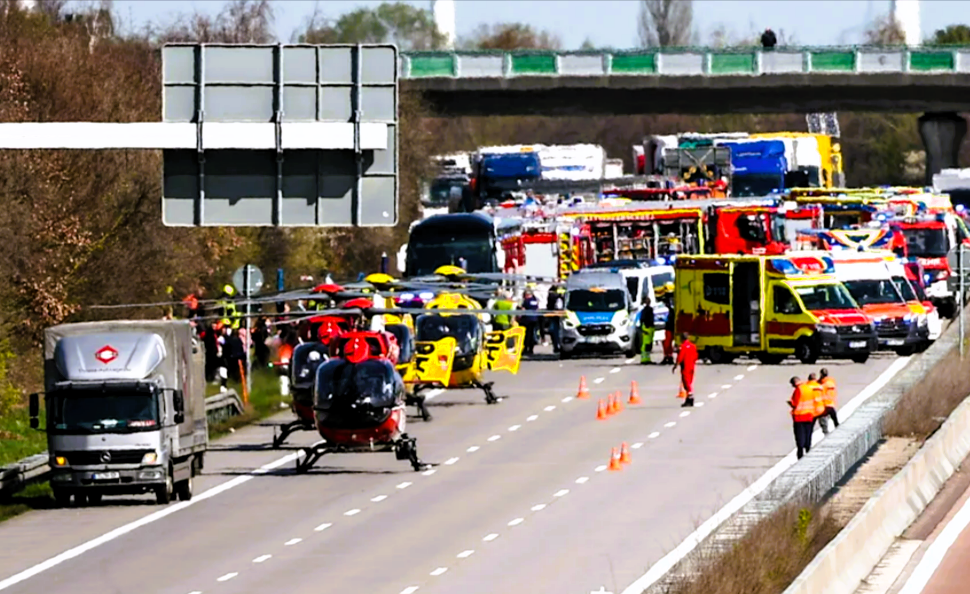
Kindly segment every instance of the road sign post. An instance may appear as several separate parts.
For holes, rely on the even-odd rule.
[[[957,301],[958,305],[960,350],[959,351],[961,360],[963,359],[965,350],[964,341],[965,332],[964,307],[965,283],[964,252],[965,250],[963,245],[959,245],[958,265],[959,285],[959,293]]]
[[[233,278],[233,285],[243,296],[245,300],[245,321],[244,326],[246,330],[244,344],[245,358],[245,379],[247,390],[251,394],[252,388],[252,327],[250,323],[251,307],[251,298],[259,293],[264,281],[262,272],[259,268],[251,264],[246,264],[235,271]]]

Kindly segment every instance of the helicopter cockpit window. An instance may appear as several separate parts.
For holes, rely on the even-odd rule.
[[[329,408],[335,401],[344,404],[364,404],[374,407],[389,407],[395,404],[395,380],[393,370],[389,363],[383,360],[367,360],[357,364],[352,364],[342,360],[332,360],[318,369],[316,397],[316,405]]]
[[[429,316],[421,316],[417,321],[416,327],[417,341],[437,341],[447,337],[455,338],[459,350],[464,353],[476,351],[480,347],[481,331],[477,318],[465,315],[451,316]]]

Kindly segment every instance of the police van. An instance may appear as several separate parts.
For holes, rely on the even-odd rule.
[[[634,316],[635,308],[623,276],[617,272],[592,271],[587,273],[571,275],[566,281],[565,306],[566,315],[563,320],[560,359],[567,359],[580,352],[604,352],[633,354]]]
[[[642,261],[624,260],[611,263],[602,263],[580,270],[579,274],[603,274],[606,270],[617,273],[622,276],[630,295],[632,304],[634,332],[631,349],[636,349],[640,343],[639,328],[640,315],[645,305],[649,303],[653,310],[656,330],[653,342],[662,342],[664,338],[664,330],[669,314],[669,307],[657,296],[673,290],[675,274],[673,266],[665,264],[654,264]]]

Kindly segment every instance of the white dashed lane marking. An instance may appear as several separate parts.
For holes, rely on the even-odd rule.
[[[726,384],[721,386],[721,389],[724,390],[730,389],[733,386],[730,384]]]
[[[537,504],[531,508],[531,511],[536,512],[540,511],[546,507],[546,504]]]
[[[239,575],[238,572],[232,572],[224,575],[218,578],[217,579],[218,582],[225,582],[234,578]]]
[[[751,365],[747,367],[747,371],[752,371],[756,370],[758,366],[756,365]]]
[[[556,497],[561,497],[569,493],[569,489],[563,489],[559,491],[558,491],[553,495]]]
[[[378,503],[383,501],[388,498],[387,497],[386,495],[380,495],[371,499],[371,502]]]
[[[658,432],[653,432],[647,436],[649,437],[647,438],[654,439],[660,436],[660,433]]]
[[[315,531],[320,532],[325,530],[332,526],[332,523],[323,523],[325,524],[321,524],[315,528]]]
[[[718,395],[717,391],[713,393],[709,394],[708,397],[710,399],[715,399]]]
[[[596,472],[601,472],[606,470],[608,466],[604,465],[599,465],[601,466],[597,466],[594,470]]]
[[[549,412],[550,412],[556,408],[554,405],[549,405],[544,408],[544,411]]]
[[[356,508],[354,509],[349,510],[343,514],[346,516],[353,516],[359,514],[361,510]]]
[[[480,449],[479,446],[471,446],[465,451],[468,453],[473,453],[479,450]]]
[[[439,576],[445,573],[448,569],[448,568],[443,567],[439,567],[431,572],[430,575],[433,576]]]
[[[501,439],[501,435],[494,435],[488,438],[488,440],[489,442],[493,442],[499,440],[497,439]]]
[[[416,586],[410,586],[401,591],[400,594],[414,594],[419,588]]]
[[[677,423],[672,421],[667,423],[663,426],[666,428],[671,428],[675,426],[676,426]]]
[[[694,405],[697,407],[702,407],[706,404],[703,402],[698,402]]]
[[[616,367],[611,369],[610,373],[618,373],[622,370],[621,369],[620,367]]]
[[[606,380],[605,379],[605,378],[600,377],[600,378],[593,379],[595,384],[599,384]]]
[[[516,526],[524,522],[524,518],[516,518],[509,522],[507,525],[511,527]]]
[[[634,449],[639,449],[644,445],[642,442],[633,443],[631,447]]]
[[[285,546],[292,546],[299,543],[304,539],[301,538],[294,538],[284,543]]]
[[[404,489],[412,485],[413,483],[406,481],[401,483],[396,486],[397,489]]]
[[[459,461],[459,457],[453,457],[447,460],[446,460],[444,464],[447,465],[452,465]]]
[[[457,557],[462,559],[470,557],[475,551],[473,550],[465,550],[457,555]]]
[[[494,541],[499,535],[495,533],[491,533],[493,534],[486,535],[483,539],[483,541],[488,542]]]
[[[744,374],[740,374],[734,377],[735,382],[736,381],[739,381],[743,379],[744,378]]]
[[[538,419],[538,415],[531,415],[526,419],[529,423]]]
[[[573,400],[573,397],[569,396],[562,399],[561,402],[566,403],[567,403]]]
[[[586,483],[589,479],[590,478],[583,476],[585,477],[581,477],[577,478],[575,482],[578,484],[582,484]]]
[[[682,411],[679,416],[682,418],[686,418],[687,417],[691,414],[690,411]]]
[[[508,428],[508,431],[512,432],[516,431],[521,428],[521,425],[513,425]]]
[[[264,562],[272,557],[273,556],[269,554],[265,554],[255,558],[251,561],[254,563],[260,563]]]

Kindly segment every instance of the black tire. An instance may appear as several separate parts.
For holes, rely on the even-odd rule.
[[[808,339],[802,338],[797,341],[795,348],[795,355],[802,364],[813,364],[818,360],[819,354],[818,346]]]
[[[175,493],[180,501],[188,501],[192,499],[193,493],[193,478],[190,476],[189,478],[179,482],[175,486]]]
[[[74,493],[74,503],[75,507],[85,507],[88,502],[88,498],[86,494],[80,493]]]
[[[61,488],[53,488],[52,492],[56,507],[64,508],[69,507],[71,503],[71,493]]]
[[[174,492],[174,486],[172,480],[172,474],[170,469],[166,475],[165,484],[155,488],[156,503],[160,505],[168,505],[172,500]]]
[[[896,354],[901,357],[905,357],[913,355],[916,351],[916,347],[913,345],[908,345],[900,347],[895,349]]]
[[[712,364],[721,364],[725,363],[726,354],[722,348],[717,346],[713,346],[706,349],[706,357],[710,362]]]
[[[92,505],[99,505],[102,501],[103,493],[89,493],[87,496],[88,503]]]
[[[870,356],[870,353],[865,353],[863,354],[856,354],[851,356],[850,359],[855,363],[862,364],[866,363]]]
[[[572,352],[568,352],[562,349],[560,349],[559,355],[559,359],[562,360],[566,360],[572,358]]]

